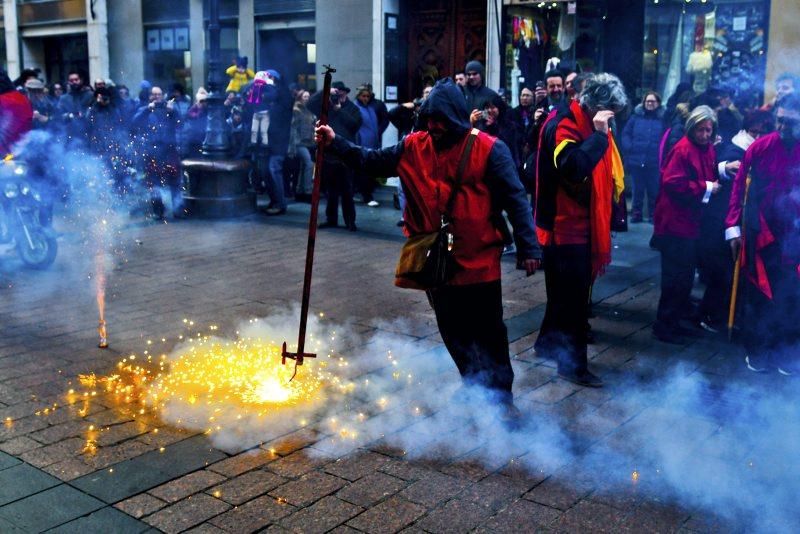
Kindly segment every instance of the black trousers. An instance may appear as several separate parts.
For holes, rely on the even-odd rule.
[[[327,194],[326,217],[328,223],[334,224],[338,224],[338,209],[339,201],[341,198],[343,220],[346,227],[355,223],[356,215],[354,201],[354,177],[353,172],[343,162],[325,160],[323,170],[327,187]]]
[[[633,180],[633,190],[632,213],[632,217],[643,217],[644,213],[644,201],[645,193],[647,196],[647,216],[652,219],[654,213],[655,203],[658,194],[660,175],[658,167],[642,166],[632,170]]]
[[[766,359],[776,366],[800,372],[800,293],[800,281],[792,265],[785,265],[781,257],[780,244],[773,244],[762,251],[761,256],[764,261],[773,297],[769,299],[742,273],[741,297],[743,306],[743,313],[739,322],[743,329],[743,344],[748,353]]]
[[[677,327],[681,318],[686,316],[687,312],[691,309],[690,296],[693,285],[697,263],[697,240],[668,236],[658,236],[657,241],[658,247],[661,253],[661,293],[657,313],[657,321],[662,327],[669,328]]]
[[[589,303],[591,287],[591,256],[590,245],[554,245],[544,247],[543,254],[547,300],[546,310],[535,347],[540,356],[557,360],[559,372],[570,373],[581,373],[588,370],[587,351],[587,327]]]
[[[481,385],[498,393],[500,402],[510,402],[514,375],[510,361],[507,330],[503,320],[501,281],[457,286],[446,286],[428,291],[428,295],[436,315],[437,323],[441,336],[465,383]]]

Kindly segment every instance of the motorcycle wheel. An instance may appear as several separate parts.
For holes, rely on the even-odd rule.
[[[19,255],[25,265],[31,268],[40,270],[49,267],[55,260],[58,246],[55,238],[47,235],[40,231],[30,233],[31,240],[35,246],[32,249],[29,245],[27,239],[18,239],[16,248]]]

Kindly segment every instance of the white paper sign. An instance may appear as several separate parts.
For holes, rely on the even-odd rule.
[[[398,90],[397,86],[385,86],[385,101],[397,101]]]
[[[743,16],[739,17],[733,17],[733,31],[745,31],[747,24],[747,17]]]

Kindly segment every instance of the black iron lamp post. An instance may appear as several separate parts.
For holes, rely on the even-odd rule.
[[[191,217],[220,218],[241,216],[253,213],[256,209],[256,194],[248,190],[249,161],[242,159],[228,159],[230,146],[225,121],[225,111],[223,91],[223,84],[221,80],[219,0],[208,0],[209,23],[208,28],[208,41],[207,120],[206,133],[199,158],[190,158],[183,161],[185,187],[183,195],[186,214]]]

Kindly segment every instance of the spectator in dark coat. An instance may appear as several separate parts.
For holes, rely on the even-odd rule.
[[[176,135],[177,115],[172,102],[165,102],[161,87],[154,86],[151,90],[151,102],[139,108],[133,118],[133,125],[141,132],[146,182],[150,191],[154,217],[163,219],[165,210],[161,197],[161,188],[168,187],[171,195],[173,212],[173,216],[181,216],[182,199],[180,190],[179,159]]]
[[[285,213],[287,207],[285,195],[284,170],[284,163],[288,150],[291,133],[291,126],[294,100],[288,88],[277,71],[270,69],[265,71],[272,83],[268,83],[264,89],[264,99],[268,105],[269,113],[268,142],[269,166],[270,179],[268,183],[267,191],[270,197],[270,203],[266,210],[266,215],[281,215]]]
[[[357,88],[355,104],[358,108],[362,118],[362,123],[358,133],[356,142],[363,147],[377,149],[382,147],[382,136],[389,123],[388,111],[384,103],[375,97],[371,84],[365,83]],[[362,195],[364,203],[371,207],[376,207],[380,204],[374,200],[373,194],[376,187],[376,182],[374,178],[368,176],[364,173],[356,172],[356,184]]]
[[[648,220],[652,223],[659,182],[658,147],[664,131],[663,120],[663,112],[660,95],[652,90],[645,94],[641,104],[636,106],[622,133],[621,144],[626,170],[632,176],[633,188],[633,196],[632,213],[630,219],[630,223],[639,223],[643,221],[644,209],[644,197],[647,196],[647,210]]]
[[[44,83],[38,79],[31,79],[26,82],[25,87],[26,92],[33,108],[33,120],[32,127],[35,129],[43,129],[48,127],[56,112],[56,108],[52,101],[47,96],[44,91]]]
[[[327,184],[327,194],[326,221],[320,224],[320,228],[338,227],[338,207],[340,196],[342,204],[342,213],[345,225],[350,231],[356,231],[355,219],[356,215],[353,197],[354,191],[354,179],[352,170],[335,154],[330,154],[325,157],[323,169],[323,177]],[[328,124],[335,130],[337,135],[351,142],[355,142],[357,134],[361,126],[362,118],[358,108],[347,98],[350,90],[343,82],[337,81],[332,84],[331,91]],[[308,107],[315,115],[320,116],[322,107],[322,93],[318,92],[309,99]]]
[[[497,93],[484,85],[485,70],[483,65],[478,61],[473,60],[468,62],[465,67],[465,72],[467,79],[466,85],[463,88],[468,110],[472,113],[476,110],[483,110],[485,103],[497,95]]]
[[[93,100],[93,92],[91,88],[85,85],[80,73],[74,71],[69,73],[68,78],[69,91],[59,99],[58,110],[59,119],[65,126],[67,135],[70,141],[82,139],[85,133],[86,127],[85,116],[87,111]]]

